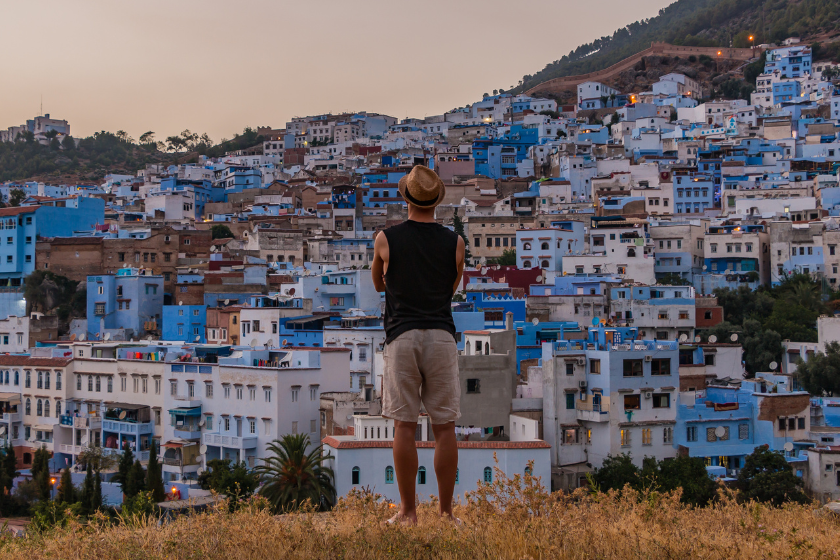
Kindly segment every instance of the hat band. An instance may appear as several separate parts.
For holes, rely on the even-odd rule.
[[[407,200],[416,206],[422,207],[431,206],[435,204],[439,196],[427,201],[421,201],[412,196],[408,190],[408,188],[406,188],[404,193]]]

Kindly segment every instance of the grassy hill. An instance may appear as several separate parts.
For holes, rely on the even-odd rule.
[[[612,36],[607,36],[581,46],[532,75],[525,75],[513,92],[523,91],[553,78],[579,74],[603,69],[647,48],[653,42],[665,42],[678,45],[695,46],[722,46],[749,47],[752,43],[748,40],[752,34],[755,44],[781,41],[790,36],[815,37],[829,41],[840,37],[840,3],[836,0],[679,0],[660,11],[657,17],[635,22],[614,32]],[[840,48],[826,53],[831,59],[840,56]]]

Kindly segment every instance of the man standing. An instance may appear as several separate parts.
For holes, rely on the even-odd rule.
[[[418,468],[415,436],[421,401],[431,420],[435,443],[434,465],[440,500],[440,515],[452,520],[452,500],[458,464],[455,422],[460,416],[460,385],[454,323],[451,311],[451,299],[460,282],[464,266],[465,244],[460,236],[434,221],[434,209],[445,197],[445,186],[435,172],[424,166],[417,166],[399,182],[399,191],[408,203],[408,221],[381,232],[376,236],[372,269],[373,283],[377,290],[386,294],[385,319],[386,343],[384,351],[384,376],[382,384],[382,415],[394,420],[394,464],[401,501],[400,510],[389,522],[416,523],[415,484]]]

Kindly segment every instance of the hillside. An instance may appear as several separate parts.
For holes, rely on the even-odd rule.
[[[681,504],[675,496],[652,493],[641,496],[630,490],[623,498],[615,494],[591,495],[581,488],[573,494],[523,492],[520,496],[501,495],[495,505],[480,499],[454,510],[465,524],[459,529],[437,517],[431,504],[420,505],[418,527],[380,527],[380,523],[394,513],[387,504],[365,495],[351,496],[330,513],[276,516],[247,506],[237,513],[214,512],[184,517],[159,526],[156,519],[127,518],[113,526],[103,517],[86,525],[71,521],[66,527],[22,538],[6,538],[0,551],[0,558],[113,560],[131,558],[158,559],[356,559],[463,559],[490,558],[521,559],[626,559],[725,558],[729,560],[764,558],[838,558],[838,521],[827,512],[809,505],[775,508],[752,503],[741,505],[727,496],[714,507],[694,508]]]
[[[654,43],[659,42],[682,46],[745,48],[767,42],[779,42],[790,36],[812,37],[827,41],[840,37],[840,3],[835,0],[680,0],[659,11],[659,15],[650,19],[635,22],[614,32],[612,36],[603,37],[581,46],[532,75],[525,75],[513,93],[525,91],[554,78],[581,74],[604,69],[648,48]],[[835,48],[829,55],[836,57],[840,54]],[[752,34],[754,42],[748,41]]]

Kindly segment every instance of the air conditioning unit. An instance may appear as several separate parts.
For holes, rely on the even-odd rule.
[[[585,358],[581,358],[583,357],[577,359],[577,365],[584,366],[585,364]]]
[[[650,391],[644,393],[644,398],[646,399],[650,399],[652,394],[653,393],[649,392]]]
[[[652,356],[648,355],[646,355],[645,358],[645,362],[651,362],[652,360]]]
[[[581,390],[585,390],[587,387],[587,381],[580,381],[579,383],[579,387]]]

